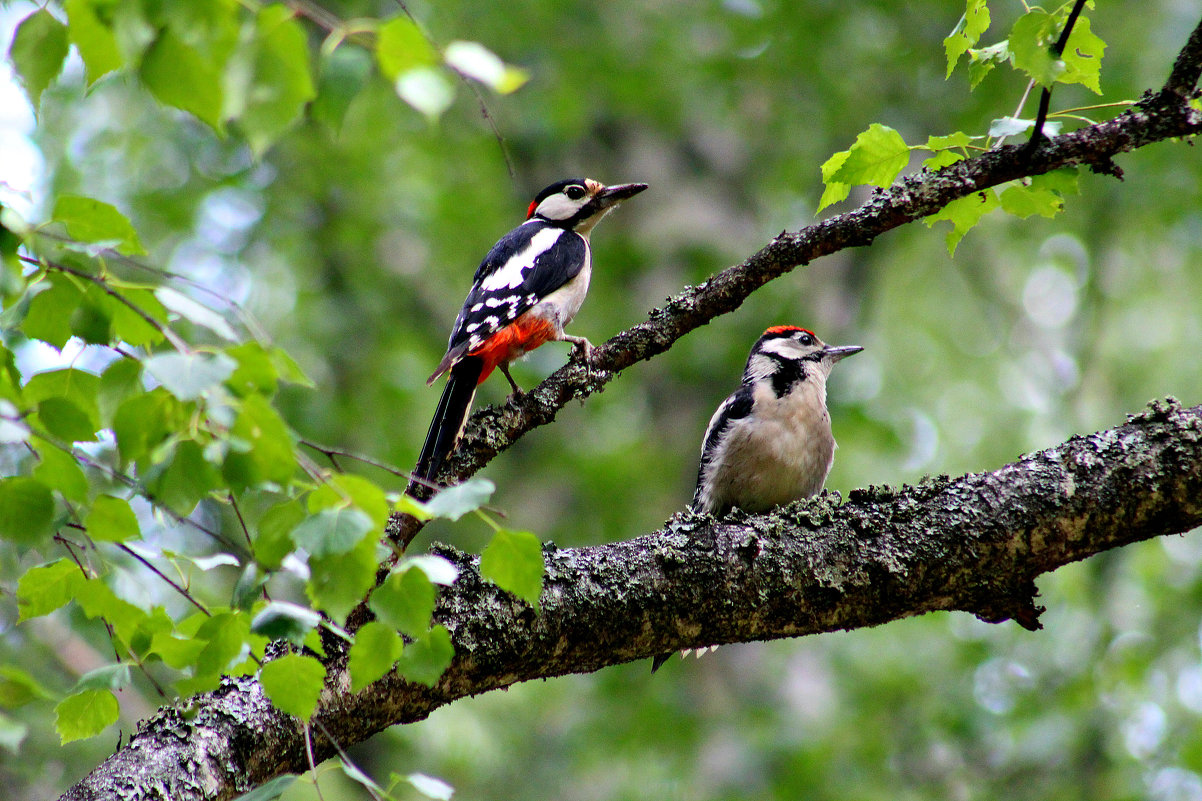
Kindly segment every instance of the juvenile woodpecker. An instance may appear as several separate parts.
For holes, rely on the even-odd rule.
[[[508,364],[548,341],[570,341],[587,362],[593,348],[586,338],[566,334],[563,329],[579,311],[588,290],[591,274],[590,232],[597,223],[621,201],[647,189],[646,183],[634,183],[606,186],[592,179],[564,179],[544,188],[529,205],[526,221],[502,237],[483,259],[474,276],[473,284],[452,329],[446,354],[426,384],[432,384],[441,374],[449,372],[448,380],[436,410],[414,472],[416,479],[434,480],[463,429],[478,384],[499,367],[516,393],[521,392],[508,371]]]
[[[820,491],[832,466],[835,446],[826,400],[826,381],[835,363],[864,349],[860,346],[828,347],[809,330],[793,326],[777,326],[767,329],[751,349],[739,389],[719,405],[704,434],[697,484],[691,506],[694,511],[722,516],[735,506],[749,512],[761,512]],[[653,658],[652,672],[656,671],[671,655],[664,653]],[[697,648],[698,657],[717,646]]]
[[[820,491],[832,466],[835,446],[826,400],[826,381],[835,363],[864,349],[860,346],[829,347],[808,330],[793,326],[777,326],[767,329],[751,349],[739,389],[717,407],[704,436],[697,484],[692,503],[694,511],[722,515],[735,506],[749,512],[761,512]]]

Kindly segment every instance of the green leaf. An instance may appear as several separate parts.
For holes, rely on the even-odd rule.
[[[924,160],[923,167],[929,170],[934,171],[938,170],[962,160],[966,157],[961,153],[951,150],[943,150]]]
[[[119,710],[118,701],[111,691],[104,689],[89,689],[70,695],[56,706],[56,728],[62,744],[94,736],[113,723],[117,721]]]
[[[322,557],[347,553],[358,547],[368,533],[374,528],[371,518],[361,510],[347,505],[339,508],[325,509],[307,518],[292,531],[292,539],[299,547],[303,547],[312,557]]]
[[[235,99],[229,117],[237,121],[254,153],[259,157],[285,132],[299,120],[305,104],[315,96],[305,31],[293,18],[294,12],[285,6],[276,4],[265,7],[258,14],[253,45],[239,50],[235,58],[248,58],[250,82],[241,92],[241,97]]]
[[[72,600],[86,579],[78,565],[70,560],[63,558],[45,565],[29,569],[19,580],[16,594],[19,613],[18,622],[45,615],[65,605]]]
[[[141,80],[159,102],[188,112],[207,124],[219,134],[223,134],[223,110],[224,96],[222,75],[223,63],[215,63],[173,33],[172,28],[166,28],[143,55],[140,71]]]
[[[406,72],[397,78],[395,88],[399,97],[415,109],[425,115],[429,121],[434,122],[449,108],[454,99],[454,87],[440,70],[428,67],[417,67]]]
[[[23,545],[34,545],[51,534],[55,508],[50,489],[39,481],[31,477],[13,477],[0,480],[0,538],[11,540]]]
[[[951,221],[954,229],[945,236],[949,255],[954,255],[956,248],[967,232],[979,222],[981,218],[999,206],[1000,202],[991,188],[953,201],[938,212],[925,218],[925,223],[930,227],[940,220]]]
[[[79,241],[109,245],[123,255],[140,255],[146,253],[132,224],[123,214],[110,204],[90,198],[72,195],[60,195],[55,203],[52,219],[65,225],[69,235]]]
[[[52,275],[37,285],[46,287],[30,298],[24,319],[20,324],[20,328],[27,336],[45,341],[59,349],[63,347],[73,334],[71,330],[70,321],[75,308],[83,301],[84,294],[74,282],[65,276]]]
[[[402,642],[397,632],[381,621],[372,621],[365,624],[356,632],[355,641],[350,650],[348,666],[351,678],[351,692],[356,693],[390,671],[402,652]]]
[[[71,314],[69,322],[71,333],[87,343],[104,345],[109,343],[112,337],[112,321],[109,311],[111,298],[93,285],[85,291],[83,301]]]
[[[182,516],[188,516],[209,492],[222,484],[218,469],[206,459],[200,444],[193,440],[184,440],[177,443],[172,450],[170,459],[158,470],[148,476],[146,483],[155,501]]]
[[[86,579],[78,585],[74,600],[87,617],[95,619],[102,618],[111,626],[122,641],[128,642],[148,616],[142,609],[117,596],[112,589],[100,578]]]
[[[236,797],[233,801],[274,801],[284,794],[299,777],[295,774],[285,774],[276,777],[251,791]]]
[[[407,17],[398,16],[383,24],[377,32],[375,56],[382,75],[390,81],[395,81],[403,74],[417,67],[428,66],[436,63],[435,53],[426,39],[413,23]]]
[[[985,0],[967,0],[965,14],[960,20],[955,29],[944,41],[947,64],[945,79],[950,77],[961,56],[976,44],[990,24],[990,14]]]
[[[38,109],[42,93],[60,72],[69,49],[67,28],[44,8],[31,14],[22,21],[17,29],[9,51],[9,55],[34,109]]]
[[[271,640],[284,639],[298,646],[302,645],[308,633],[321,623],[321,617],[318,612],[298,604],[282,601],[273,601],[261,610],[251,621],[251,631],[264,636]]]
[[[117,691],[129,686],[131,679],[130,664],[122,662],[113,664],[106,664],[89,671],[79,678],[72,691],[78,691],[92,689],[107,689]]]
[[[106,296],[107,309],[110,316],[113,336],[135,347],[147,347],[160,343],[166,338],[162,329],[166,328],[167,311],[150,289],[122,286],[120,281],[112,280],[110,284],[121,291],[122,296],[128,303]],[[157,327],[151,320],[157,322]]]
[[[195,635],[196,639],[205,641],[205,645],[198,654],[196,660],[196,675],[219,675],[225,673],[242,658],[247,649],[247,641],[250,631],[249,623],[244,615],[231,612],[222,612],[214,615],[203,623]]]
[[[426,503],[426,509],[431,515],[457,521],[464,515],[474,511],[487,503],[495,489],[495,485],[489,479],[474,478],[460,484],[442,490]]]
[[[908,162],[910,151],[902,137],[893,129],[874,122],[868,130],[858,135],[856,141],[848,151],[848,155],[842,164],[829,178],[833,182],[851,184],[866,184],[888,187]]]
[[[958,131],[951,134],[942,136],[929,136],[925,148],[936,151],[952,148],[964,148],[971,145],[973,138],[966,133]]]
[[[31,675],[20,668],[12,665],[0,665],[0,708],[9,709],[15,709],[33,701],[49,699],[54,696]]]
[[[142,365],[137,359],[127,358],[114,361],[101,374],[97,392],[97,402],[99,421],[102,428],[112,426],[115,414],[120,405],[131,397],[143,391],[142,376]]]
[[[155,355],[145,360],[143,365],[146,373],[153,377],[177,398],[186,401],[198,399],[222,383],[232,375],[237,366],[236,361],[222,353],[213,354],[196,352],[192,353],[180,353],[170,352]]]
[[[1012,56],[1007,39],[996,44],[985,48],[969,50],[970,59],[969,68],[970,88],[975,89],[989,72],[996,66],[1011,60]]]
[[[437,590],[422,570],[413,568],[400,572],[393,572],[386,581],[373,591],[368,605],[379,620],[411,637],[417,638],[428,630],[435,605]]]
[[[95,500],[84,521],[88,534],[93,540],[120,542],[142,536],[135,514],[126,500],[108,495],[100,495]]]
[[[545,573],[545,565],[540,540],[531,533],[499,529],[481,555],[480,570],[482,576],[502,588],[525,600],[537,610],[542,588],[542,579]]]
[[[226,381],[226,385],[238,395],[244,397],[255,392],[269,398],[275,394],[278,384],[278,371],[268,351],[259,342],[249,341],[244,343],[227,348],[225,353],[237,362],[237,367]]]
[[[87,414],[73,402],[63,397],[50,397],[38,403],[38,418],[49,433],[68,442],[81,441],[95,441],[96,427],[92,425]]]
[[[382,530],[387,523],[389,516],[389,508],[385,492],[373,482],[360,476],[349,474],[338,474],[309,494],[307,503],[309,510],[315,512],[325,509],[344,506],[350,503],[368,515],[375,527]]]
[[[93,431],[100,429],[98,399],[100,380],[98,375],[81,370],[70,368],[39,373],[31,377],[24,390],[25,397],[28,402],[40,406],[43,401],[54,398],[65,399],[75,405],[86,417],[88,426]]]
[[[415,568],[420,570],[435,584],[446,586],[452,585],[458,578],[458,568],[446,558],[431,554],[423,554],[418,556],[406,557],[395,572],[406,569]]]
[[[266,511],[257,526],[254,542],[254,552],[256,560],[266,568],[272,570],[278,569],[284,558],[294,550],[295,546],[291,536],[292,531],[307,515],[298,501],[288,501],[272,507]]]
[[[1079,168],[1064,168],[1033,177],[1030,182],[1031,188],[1046,189],[1056,192],[1061,195],[1078,194],[1079,190]]]
[[[444,53],[445,63],[459,73],[480,82],[500,94],[511,93],[521,87],[528,79],[528,75],[522,70],[505,64],[502,59],[480,43],[464,41],[454,41],[446,46]]]
[[[228,481],[237,488],[269,483],[285,486],[291,482],[296,466],[292,433],[266,398],[256,394],[244,398],[240,412],[231,431],[231,437],[240,446],[227,456],[223,471]]]
[[[124,63],[112,29],[97,15],[97,8],[102,4],[89,0],[65,0],[63,5],[68,17],[69,38],[76,46],[84,63],[89,86],[107,73],[120,68]]]
[[[149,392],[134,395],[118,407],[113,419],[112,427],[117,440],[118,448],[122,461],[126,463],[143,459],[153,449],[185,423],[186,416],[183,407],[169,392],[162,388],[157,388]]]
[[[828,206],[846,199],[850,193],[851,185],[847,183],[842,183],[831,180],[833,175],[839,171],[849,156],[849,151],[839,151],[830,156],[821,167],[821,172],[825,188],[816,210],[820,211]]]
[[[364,598],[374,582],[377,563],[376,554],[376,543],[374,538],[365,538],[358,547],[346,553],[335,554],[309,560],[310,578],[306,585],[306,593],[315,607],[324,611],[333,619],[341,620]]]
[[[1047,218],[1052,218],[1062,210],[1064,202],[1061,196],[1049,189],[1039,189],[1019,183],[1014,183],[1000,193],[1001,208],[1008,213],[1024,219],[1037,214]]]
[[[326,126],[336,135],[340,132],[344,118],[351,103],[359,94],[370,75],[372,64],[371,56],[361,48],[345,45],[323,57],[319,70],[317,94],[310,108],[311,117]]]
[[[33,469],[33,477],[49,488],[60,493],[64,499],[80,504],[86,503],[88,496],[88,484],[87,479],[79,464],[73,456],[47,443],[38,446],[39,464]]]
[[[1051,49],[1059,34],[1058,16],[1034,7],[1015,22],[1008,39],[1015,67],[1025,73],[1034,81],[1044,87],[1049,87],[1064,74],[1066,66],[1064,61],[1053,56]]]
[[[454,650],[448,630],[443,625],[437,625],[426,634],[406,646],[396,666],[402,676],[408,680],[432,687],[442,675],[450,664],[454,656]]]
[[[1092,32],[1089,19],[1083,16],[1078,18],[1069,38],[1062,56],[1067,70],[1059,80],[1066,83],[1078,83],[1085,86],[1097,94],[1101,94],[1100,83],[1100,71],[1102,59],[1106,48],[1106,43]]]
[[[307,721],[317,706],[325,678],[325,669],[317,659],[299,654],[288,654],[264,664],[260,673],[260,682],[265,693],[275,706],[284,712]]]

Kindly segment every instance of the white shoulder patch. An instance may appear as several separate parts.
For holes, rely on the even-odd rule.
[[[536,258],[554,246],[560,236],[565,232],[562,228],[549,227],[537,232],[531,239],[527,246],[513,256],[493,273],[482,280],[481,287],[487,291],[495,291],[501,289],[514,289],[522,284],[528,271],[532,269]]]

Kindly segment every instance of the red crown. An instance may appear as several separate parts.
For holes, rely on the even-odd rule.
[[[785,334],[791,332],[796,332],[800,331],[815,336],[812,331],[797,326],[787,325],[779,325],[768,328],[764,333],[764,335],[777,334]]]

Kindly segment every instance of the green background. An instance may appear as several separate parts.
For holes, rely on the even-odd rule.
[[[570,331],[598,343],[642,319],[668,295],[744,258],[781,232],[812,224],[822,188],[818,166],[874,121],[896,128],[911,144],[958,130],[984,134],[991,119],[1014,113],[1026,81],[1003,68],[970,94],[963,70],[946,81],[942,42],[964,9],[956,2],[588,2],[410,3],[436,42],[474,39],[530,73],[530,83],[511,96],[483,95],[502,147],[464,86],[441,121],[430,125],[378,78],[353,102],[340,135],[306,121],[256,163],[237,133],[224,141],[197,121],[158,105],[132,79],[109,76],[86,93],[78,63],[44,95],[35,138],[47,164],[42,196],[70,192],[104,199],[131,216],[153,263],[204,282],[244,305],[317,383],[317,390],[284,389],[282,412],[303,436],[407,467],[415,457],[439,391],[425,386],[479,260],[542,186],[566,175],[651,184],[594,232],[594,288]],[[871,630],[725,648],[699,661],[672,661],[652,679],[646,662],[530,685],[459,702],[352,750],[373,776],[421,771],[450,781],[461,799],[1202,799],[1201,546],[1195,534],[1109,553],[1041,579],[1044,631],[985,625],[962,613],[932,615]],[[573,404],[485,468],[509,524],[566,547],[615,541],[653,530],[690,498],[701,434],[715,405],[736,386],[745,352],[768,324],[804,324],[832,344],[863,344],[865,352],[839,365],[829,384],[838,451],[828,487],[835,490],[996,468],[1027,452],[1118,423],[1154,396],[1202,400],[1202,219],[1198,213],[1202,157],[1185,143],[1162,143],[1119,158],[1125,181],[1086,173],[1058,219],[989,217],[948,258],[942,229],[916,224],[793,272],[650,362],[638,364],[585,404]],[[1139,4],[1099,2],[1091,28],[1107,42],[1100,99],[1079,87],[1057,89],[1052,108],[1134,99],[1162,82],[1199,12],[1169,0]],[[107,653],[102,629],[66,613],[18,629],[8,596],[0,598],[1,653],[61,690]],[[62,791],[114,749],[112,735],[59,748],[48,703],[24,708],[33,729],[19,755],[0,750],[0,779],[10,799],[42,798]],[[471,522],[428,526],[416,546],[438,539],[478,552],[491,531]],[[549,344],[512,370],[528,388],[565,361],[569,347]],[[139,684],[121,694],[124,731],[162,701]],[[393,3],[324,3],[341,18],[396,13]],[[326,799],[367,797],[334,772],[321,779]],[[1020,7],[997,2],[987,44],[1002,38]],[[508,386],[499,377],[482,387],[477,403],[502,401]],[[224,600],[230,587],[219,580],[197,591]],[[826,214],[848,209],[869,197],[862,188]]]

